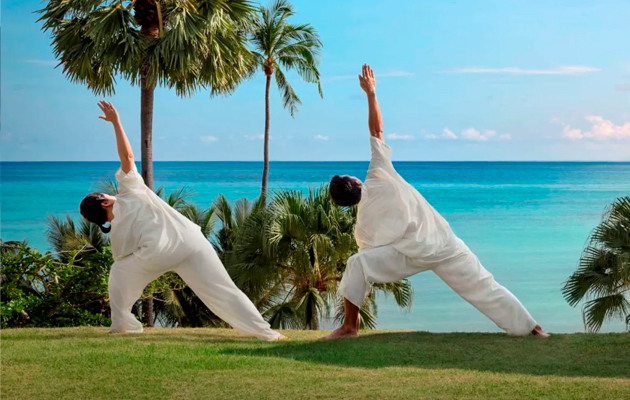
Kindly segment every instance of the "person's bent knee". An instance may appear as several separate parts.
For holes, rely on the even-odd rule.
[[[348,259],[347,265],[338,289],[338,294],[345,298],[357,307],[361,307],[362,304],[365,298],[369,293],[371,286],[366,277],[364,272],[362,263],[358,253]]]

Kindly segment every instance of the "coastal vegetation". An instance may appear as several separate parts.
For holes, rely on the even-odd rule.
[[[312,190],[306,195],[298,191],[275,192],[266,208],[261,201],[252,202],[244,198],[232,204],[223,196],[219,196],[209,208],[200,208],[189,201],[187,190],[182,189],[166,194],[161,187],[157,191],[166,202],[197,224],[215,247],[226,268],[241,290],[246,293],[274,328],[295,329],[319,329],[321,320],[341,318],[342,300],[335,294],[348,258],[357,251],[353,235],[356,213],[356,208],[339,208],[333,205],[326,186]],[[53,251],[43,254],[21,242],[2,242],[2,265],[0,270],[2,327],[105,326],[110,324],[107,286],[109,270],[113,261],[108,239],[93,225],[84,220],[77,224],[69,217],[63,220],[51,216],[48,224],[47,237]],[[162,327],[221,327],[225,324],[207,308],[176,274],[167,273],[146,288],[143,298],[153,297],[155,318]],[[393,296],[400,307],[410,308],[412,300],[412,288],[408,280],[375,286],[361,311],[363,327],[369,329],[376,327],[376,292]],[[134,311],[140,319],[145,311],[140,301]],[[102,191],[115,191],[115,185],[102,185]]]
[[[318,66],[318,57],[322,44],[314,28],[308,24],[291,24],[287,19],[295,15],[292,5],[284,0],[278,0],[269,7],[257,6],[247,0],[49,0],[39,11],[42,30],[51,33],[53,53],[64,73],[71,82],[83,84],[95,94],[106,96],[115,94],[117,81],[121,78],[140,88],[141,173],[146,185],[153,190],[153,121],[155,89],[159,86],[175,90],[178,96],[191,97],[201,89],[207,89],[211,96],[231,94],[246,79],[252,77],[257,70],[262,69],[266,76],[266,116],[264,140],[264,166],[262,184],[262,199],[266,202],[269,167],[269,88],[272,75],[283,94],[285,108],[289,109],[293,117],[300,101],[282,70],[295,70],[305,82],[317,83],[321,95]],[[144,299],[143,322],[153,327],[155,310],[152,295]]]
[[[608,208],[604,214],[602,221],[593,231],[579,261],[578,269],[569,277],[563,289],[563,294],[568,303],[573,307],[583,302],[583,314],[584,324],[587,330],[596,332],[600,330],[604,321],[618,318],[624,320],[629,330],[630,328],[630,195],[616,199]]]
[[[263,71],[266,79],[265,94],[265,117],[263,171],[262,177],[261,198],[266,202],[269,171],[270,110],[270,87],[273,76],[277,86],[282,95],[284,108],[289,110],[290,114],[294,116],[301,101],[286,77],[285,73],[292,70],[296,71],[303,81],[317,85],[320,97],[323,96],[318,68],[320,51],[323,46],[316,31],[310,24],[292,24],[288,20],[296,15],[293,7],[287,0],[277,0],[269,7],[261,6],[258,13],[254,19],[250,39],[253,55],[258,69]]]

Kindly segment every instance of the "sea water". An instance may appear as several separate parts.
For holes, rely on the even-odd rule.
[[[563,283],[574,270],[591,231],[599,222],[606,207],[618,197],[630,195],[630,163],[460,162],[396,162],[395,167],[406,180],[418,189],[449,222],[455,231],[477,255],[496,280],[514,293],[543,327],[552,332],[584,331],[580,308],[571,308],[560,294]],[[13,163],[2,162],[1,166],[1,217],[0,234],[3,240],[27,240],[40,251],[51,250],[45,239],[46,220],[49,215],[79,217],[78,206],[84,195],[94,189],[99,182],[112,179],[119,164],[112,162],[35,162]],[[379,297],[378,328],[438,331],[500,331],[495,325],[453,292],[430,271],[411,277],[414,290],[412,310],[400,310],[391,298]],[[254,199],[259,195],[262,164],[255,162],[155,162],[155,186],[164,185],[167,192],[185,186],[197,194],[191,200],[207,208],[220,193],[232,201],[244,197]],[[368,162],[271,162],[270,190],[307,190],[325,183],[335,174],[349,174],[364,178]],[[625,325],[620,320],[605,324],[603,331],[622,331]]]

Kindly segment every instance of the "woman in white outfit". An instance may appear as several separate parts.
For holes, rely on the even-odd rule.
[[[374,73],[369,66],[364,65],[360,81],[361,86],[368,96],[370,138],[372,157],[365,182],[349,176],[334,176],[330,184],[331,197],[338,206],[352,206],[358,204],[358,214],[355,234],[360,251],[349,259],[338,292],[345,300],[345,317],[343,325],[327,338],[331,339],[358,335],[359,310],[365,298],[370,293],[370,283],[387,283],[404,279],[423,271],[432,270],[457,293],[511,335],[526,335],[532,333],[539,336],[548,336],[513,294],[495,281],[493,277],[481,264],[475,255],[455,234],[444,218],[425,200],[423,196],[397,173],[391,161],[391,148],[384,143],[381,114],[376,97]]]
[[[215,314],[244,334],[266,340],[278,340],[285,337],[272,330],[245,294],[238,289],[223,266],[213,247],[201,232],[200,228],[171,207],[145,185],[135,166],[132,150],[119,119],[118,113],[111,103],[100,101],[99,106],[105,115],[98,117],[113,124],[121,166],[115,177],[119,184],[119,194],[115,196],[99,193],[92,193],[85,197],[80,206],[81,214],[89,221],[100,226],[103,233],[109,233],[114,261],[109,278],[109,289],[112,325],[111,333],[142,333],[143,326],[130,311],[148,284],[167,271],[176,272]]]

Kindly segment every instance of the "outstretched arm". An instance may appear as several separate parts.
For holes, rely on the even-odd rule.
[[[118,114],[111,102],[100,101],[98,105],[105,115],[99,117],[99,118],[112,123],[115,131],[118,152],[121,163],[121,168],[124,173],[131,171],[134,165],[134,159],[133,152],[123,128]]]
[[[363,64],[362,75],[359,75],[360,85],[367,95],[369,111],[369,121],[368,119],[370,135],[384,142],[382,119],[380,109],[375,92],[376,84],[373,70],[371,68],[368,64]]]

